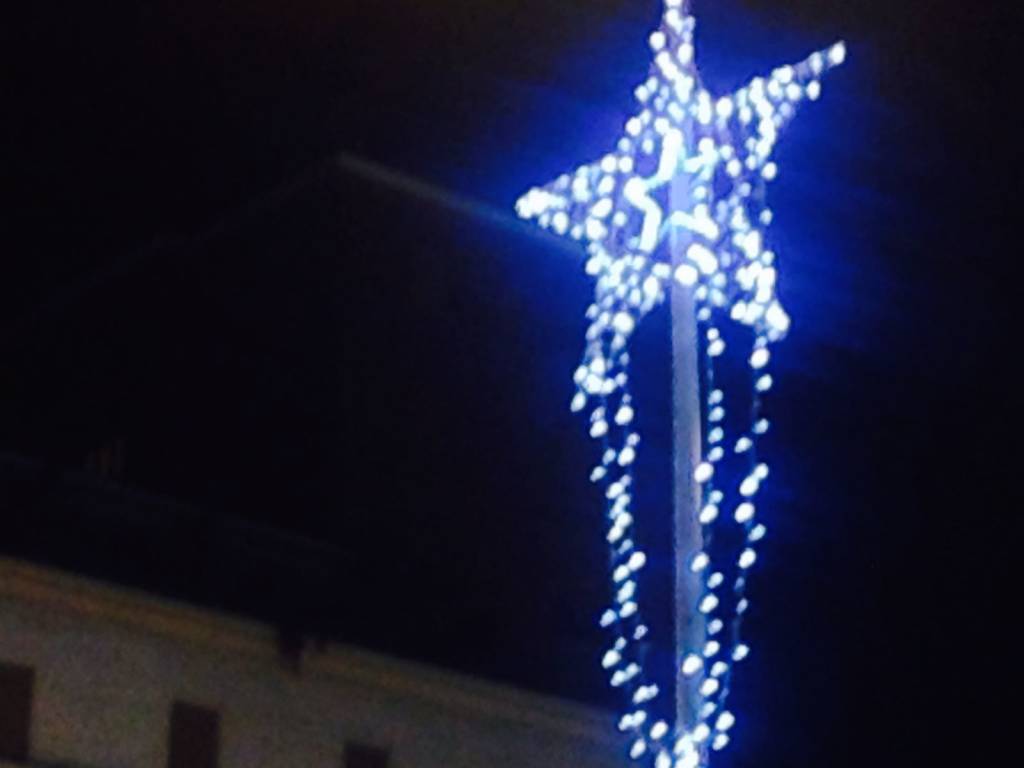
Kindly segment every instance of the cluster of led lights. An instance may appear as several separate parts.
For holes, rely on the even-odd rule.
[[[800,103],[820,97],[820,76],[846,58],[842,42],[751,82],[732,95],[715,100],[701,85],[695,63],[694,20],[684,0],[665,0],[661,24],[649,39],[654,58],[648,79],[635,90],[641,111],[629,119],[614,152],[521,197],[516,211],[553,232],[587,242],[586,272],[595,278],[595,302],[588,308],[585,354],[574,376],[577,387],[571,409],[589,414],[589,433],[604,449],[590,479],[601,486],[607,501],[608,541],[612,550],[613,601],[600,620],[615,638],[601,660],[613,686],[624,691],[629,705],[618,726],[630,736],[631,758],[652,761],[655,768],[697,768],[728,744],[735,717],[726,708],[733,667],[750,654],[740,632],[747,608],[746,581],[767,528],[757,520],[756,498],[770,470],[758,457],[758,441],[770,426],[761,413],[761,397],[772,388],[770,344],[784,337],[791,321],[776,296],[775,254],[766,247],[764,233],[773,217],[765,202],[765,187],[779,172],[771,156],[778,136]],[[638,577],[648,559],[633,539],[635,483],[633,469],[641,436],[634,430],[635,406],[630,390],[628,343],[640,320],[666,298],[673,279],[693,292],[705,361],[703,454],[694,476],[700,487],[704,548],[682,565],[701,577],[704,588],[696,608],[706,619],[704,646],[678,649],[677,683],[698,686],[700,705],[694,722],[671,725],[653,714],[661,690],[648,676],[638,649],[648,632],[639,608]],[[753,346],[744,352],[751,372],[752,418],[742,433],[726,439],[725,393],[714,385],[715,362],[727,349],[719,324],[726,317],[752,329]],[[733,562],[720,569],[711,556],[711,534],[722,525],[737,525],[743,542]],[[716,478],[729,455],[744,466],[737,487],[729,493],[730,514],[720,514],[728,499]],[[684,256],[673,263],[665,242],[685,242]],[[733,596],[726,607],[720,593],[730,580]]]

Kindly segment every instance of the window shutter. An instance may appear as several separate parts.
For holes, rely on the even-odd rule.
[[[32,703],[34,682],[34,670],[30,667],[0,663],[0,759],[24,762],[29,759]]]
[[[387,768],[389,760],[388,750],[355,743],[348,743],[345,748],[343,768]]]
[[[175,702],[171,710],[168,768],[217,768],[219,751],[220,719],[216,711],[184,702]]]

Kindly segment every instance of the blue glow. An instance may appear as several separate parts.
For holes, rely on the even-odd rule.
[[[578,389],[571,409],[589,412],[589,435],[601,441],[604,458],[591,479],[603,484],[610,523],[607,539],[612,543],[616,606],[603,614],[601,623],[615,632],[615,645],[601,659],[614,687],[623,687],[631,704],[653,702],[659,690],[648,683],[633,644],[621,639],[647,635],[646,626],[639,623],[639,583],[632,577],[647,561],[626,536],[634,521],[629,510],[638,440],[631,429],[636,407],[628,388],[629,340],[646,314],[663,302],[673,282],[691,290],[704,334],[703,354],[711,377],[716,359],[727,354],[726,342],[715,323],[726,318],[752,329],[755,344],[735,353],[755,371],[749,394],[755,402],[774,387],[769,346],[787,335],[791,321],[779,299],[775,253],[765,245],[772,216],[764,201],[766,185],[780,172],[772,154],[781,131],[794,116],[797,104],[820,98],[820,76],[847,58],[842,42],[749,82],[731,95],[715,98],[703,85],[695,62],[694,19],[685,0],[665,0],[660,26],[648,37],[653,59],[646,81],[636,88],[637,111],[626,120],[613,152],[522,196],[516,205],[518,213],[557,233],[586,241],[586,272],[595,279],[595,298],[590,308],[583,361],[574,378]],[[667,766],[664,739],[673,736],[676,768],[703,765],[697,745],[710,739],[712,750],[723,749],[735,718],[724,708],[729,666],[725,661],[710,662],[712,674],[700,681],[702,701],[697,722],[670,728],[664,719],[645,730],[646,709],[629,714],[621,720],[631,737],[630,757]],[[747,539],[733,561],[740,572],[727,649],[719,639],[676,651],[681,676],[696,677],[705,666],[701,655],[742,660],[750,651],[739,639],[740,619],[748,606],[744,574],[758,559],[753,545],[764,537],[764,525],[754,525],[754,499],[769,476],[767,465],[759,462],[735,488],[744,499],[733,513]],[[704,456],[691,470],[701,493],[700,522],[709,538],[724,498],[715,464],[725,459],[726,417],[723,391],[714,388],[706,398]],[[724,574],[713,566],[707,542],[701,552],[679,554],[693,573],[711,572],[696,608],[707,617],[708,637],[723,632],[722,605],[713,590],[724,584]],[[756,414],[745,431],[726,442],[756,463],[759,438],[768,431],[768,421]],[[680,244],[674,259],[668,243]]]

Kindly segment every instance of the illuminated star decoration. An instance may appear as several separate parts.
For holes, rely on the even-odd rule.
[[[654,57],[647,80],[636,88],[638,112],[629,119],[614,151],[521,197],[516,206],[520,216],[587,244],[586,272],[596,279],[594,303],[589,307],[585,351],[574,378],[577,386],[571,409],[589,414],[589,434],[603,446],[602,458],[590,477],[605,491],[611,551],[612,603],[600,620],[614,637],[601,662],[613,686],[624,691],[628,707],[618,726],[630,738],[629,756],[661,768],[694,768],[707,764],[711,752],[726,747],[735,718],[725,707],[734,666],[750,653],[740,636],[741,620],[747,609],[746,578],[766,529],[757,519],[756,495],[769,470],[757,457],[758,441],[770,425],[761,414],[761,398],[772,386],[769,345],[785,336],[791,321],[776,296],[776,259],[763,236],[773,216],[765,201],[765,187],[779,172],[771,156],[780,131],[793,118],[798,104],[819,99],[821,76],[846,58],[843,42],[754,80],[733,94],[716,100],[702,85],[695,65],[694,20],[684,0],[665,0],[660,26],[649,38]],[[634,465],[640,438],[634,429],[635,405],[630,392],[628,341],[643,317],[665,299],[672,279],[692,289],[705,365],[702,457],[694,475],[701,488],[700,520],[706,545],[685,565],[701,577],[704,587],[696,608],[706,616],[706,645],[677,649],[676,676],[699,685],[700,707],[694,723],[670,723],[657,717],[660,690],[643,664],[639,642],[649,633],[638,608],[638,574],[648,558],[633,540]],[[741,352],[751,369],[752,418],[742,431],[726,436],[724,392],[714,384],[714,360],[725,353],[725,341],[717,325],[727,317],[751,329],[752,347]],[[738,524],[741,544],[725,564],[712,561],[711,533]],[[734,488],[720,482],[722,461],[741,463]],[[673,270],[668,241],[682,241],[684,252]],[[685,195],[669,194],[670,187],[685,189]]]

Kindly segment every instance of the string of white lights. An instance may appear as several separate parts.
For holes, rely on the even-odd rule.
[[[733,95],[715,99],[701,84],[695,61],[694,19],[683,0],[665,0],[661,23],[649,39],[653,60],[647,79],[636,88],[639,111],[628,119],[614,152],[521,197],[516,211],[555,233],[588,242],[586,272],[595,279],[595,300],[588,310],[585,352],[574,377],[577,387],[571,409],[588,414],[590,435],[601,445],[601,460],[590,476],[605,495],[613,597],[600,622],[613,637],[601,660],[612,686],[623,690],[627,704],[618,726],[629,737],[629,756],[661,768],[697,768],[728,744],[735,717],[726,707],[735,665],[750,654],[742,639],[742,620],[748,609],[747,580],[766,530],[757,515],[757,497],[769,470],[758,457],[758,442],[769,426],[761,414],[761,398],[774,384],[767,370],[771,344],[784,337],[791,323],[776,294],[776,259],[764,237],[773,215],[765,203],[765,186],[779,174],[772,155],[780,131],[792,119],[799,104],[820,98],[820,76],[846,58],[842,42],[752,81]],[[642,617],[640,581],[648,557],[635,541],[635,464],[641,439],[635,429],[636,404],[630,391],[629,342],[642,318],[665,300],[672,281],[693,290],[705,366],[702,458],[694,473],[701,490],[702,550],[681,566],[700,574],[704,588],[695,607],[706,617],[706,636],[702,647],[678,649],[676,679],[698,683],[701,701],[696,724],[688,726],[657,715],[660,677],[644,665],[643,645],[650,633]],[[721,323],[731,320],[751,330],[754,346],[742,353],[751,372],[751,422],[732,443],[726,431],[726,392],[717,386],[716,363],[727,351]],[[714,553],[717,535],[726,542],[738,524],[740,544],[724,564]],[[665,244],[670,240],[686,244],[676,263]],[[688,192],[684,202],[668,191],[680,179]],[[731,599],[726,598],[727,573],[734,573]],[[731,486],[728,468],[743,467]]]

